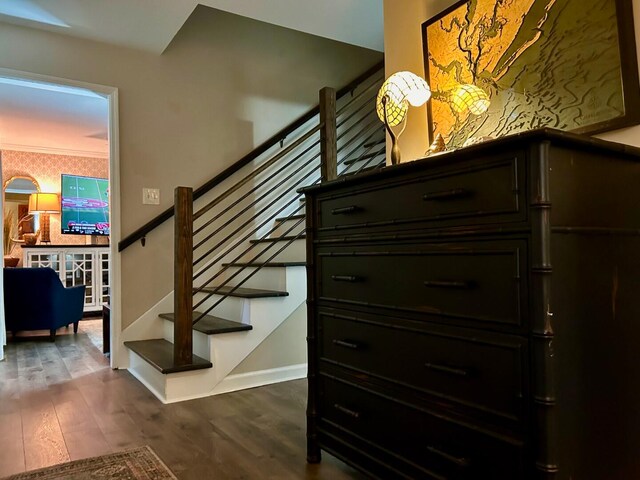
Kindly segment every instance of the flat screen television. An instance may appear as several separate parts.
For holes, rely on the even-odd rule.
[[[61,234],[109,235],[110,231],[109,214],[109,184],[108,179],[61,174]]]

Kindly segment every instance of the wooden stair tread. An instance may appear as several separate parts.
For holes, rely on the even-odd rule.
[[[304,214],[300,214],[296,215],[293,215],[289,217],[280,217],[275,219],[275,222],[277,222],[281,223],[285,221],[292,220],[297,220],[305,218],[307,216]]]
[[[134,352],[163,374],[175,373],[202,369],[211,368],[212,364],[210,361],[194,355],[191,363],[187,365],[178,365],[174,363],[173,354],[173,344],[165,339],[151,339],[150,340],[130,341],[124,342],[125,346]]]
[[[272,238],[268,238],[256,239],[250,240],[250,243],[254,244],[259,243],[272,243],[284,241],[297,240],[305,239],[306,235],[302,234],[304,235],[296,236],[285,236]]]
[[[193,326],[193,329],[207,335],[211,335],[251,330],[254,328],[250,325],[241,323],[209,315],[206,315]],[[175,320],[174,313],[164,313],[159,315],[162,318],[172,322]],[[193,315],[194,320],[202,314],[198,312],[194,312]]]
[[[199,291],[205,293],[211,293],[217,290],[217,294],[243,298],[256,298],[277,297],[288,296],[290,293],[283,291],[278,291],[258,289],[239,287],[232,292],[232,286],[228,286],[218,287],[212,286],[210,287],[205,287],[200,290]],[[194,288],[194,292],[198,291],[198,289]]]
[[[289,267],[306,266],[306,262],[302,261],[303,262],[269,262],[265,264],[260,262],[254,262],[244,263],[240,262],[228,263],[223,263],[222,266],[241,267],[261,267],[270,268],[279,267],[277,268],[285,267]]]

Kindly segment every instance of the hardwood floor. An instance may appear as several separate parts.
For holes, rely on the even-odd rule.
[[[6,349],[6,360],[0,363],[0,477],[63,462],[149,444],[181,480],[266,479],[362,479],[366,478],[331,456],[324,453],[321,465],[307,465],[305,459],[305,427],[306,381],[301,380],[164,406],[125,370],[113,371],[97,346],[101,340],[99,322],[82,321],[77,337],[60,329],[54,344],[45,337],[10,341]]]

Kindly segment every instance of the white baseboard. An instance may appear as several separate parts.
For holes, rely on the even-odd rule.
[[[129,367],[127,369],[130,374],[139,381],[157,398],[164,404],[168,403],[166,399],[165,388],[166,377],[153,367],[145,360],[140,357],[134,352],[128,349],[128,363]]]
[[[240,374],[230,375],[223,379],[214,389],[211,394],[216,395],[251,388],[287,381],[304,378],[307,376],[307,363],[292,365],[284,367],[244,373]]]
[[[228,376],[223,380],[211,391],[189,395],[179,396],[168,395],[166,399],[161,396],[145,381],[141,380],[163,403],[168,404],[192,400],[236,391],[245,389],[258,387],[281,382],[299,379],[307,377],[307,363],[289,366]],[[138,378],[135,372],[131,373]]]

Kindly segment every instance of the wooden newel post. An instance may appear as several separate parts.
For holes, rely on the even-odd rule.
[[[335,179],[337,176],[337,138],[336,115],[336,91],[332,88],[326,87],[320,90],[319,98],[321,133],[321,182]]]
[[[193,189],[186,187],[176,187],[175,192],[175,235],[174,284],[174,359],[175,365],[183,365],[192,363],[193,351],[192,346],[193,288]]]

